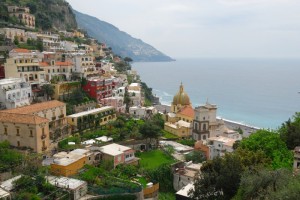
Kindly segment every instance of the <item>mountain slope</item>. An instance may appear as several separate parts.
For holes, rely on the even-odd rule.
[[[106,43],[108,46],[112,47],[113,51],[117,54],[123,57],[131,57],[135,61],[172,61],[173,59],[157,50],[150,45],[143,42],[142,40],[131,37],[130,35],[120,30],[114,26],[106,22],[100,20],[96,18],[79,12],[74,10],[74,14],[76,15],[76,20],[79,27],[87,31],[88,34],[96,39],[100,42]]]

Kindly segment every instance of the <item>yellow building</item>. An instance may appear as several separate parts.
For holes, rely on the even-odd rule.
[[[53,98],[57,100],[63,100],[64,97],[69,97],[72,92],[77,89],[80,88],[80,82],[66,82],[62,83],[52,84],[54,87],[54,93]]]
[[[50,170],[52,174],[59,176],[65,176],[67,177],[72,175],[77,174],[80,169],[83,168],[86,163],[86,161],[87,157],[85,155],[73,153],[61,152],[57,154],[56,154],[53,156],[54,160],[52,164],[50,166]]]
[[[42,118],[48,119],[49,123],[48,127],[51,139],[55,139],[59,137],[68,135],[70,132],[67,126],[66,113],[66,104],[62,102],[54,100],[52,101],[48,101],[18,108],[6,110],[1,111],[1,112],[8,113],[13,113],[18,114],[22,117],[22,114],[36,116],[38,116]]]
[[[92,125],[94,125],[95,120],[96,121],[100,124],[98,125],[104,125],[108,123],[110,121],[114,121],[116,118],[115,108],[111,106],[105,106],[103,107],[94,109],[82,112],[67,116],[67,119],[69,126],[70,124],[73,130],[82,130],[88,128],[91,118],[93,119]]]
[[[27,114],[10,113],[4,112],[0,112],[0,141],[3,141],[7,140],[12,146],[22,148],[31,148],[35,152],[40,153],[48,150],[50,144],[49,139],[49,120],[38,116]]]
[[[181,84],[179,90],[175,96],[174,97],[171,106],[171,112],[166,114],[165,118],[166,122],[164,126],[164,129],[169,132],[183,138],[190,137],[191,135],[191,123],[193,122],[194,116],[194,110],[190,101],[190,99],[186,92],[184,90],[182,83]]]

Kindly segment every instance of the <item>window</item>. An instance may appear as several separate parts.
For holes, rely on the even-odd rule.
[[[33,130],[30,130],[30,137],[33,137]]]
[[[17,141],[17,146],[20,147],[20,141]]]
[[[7,135],[7,128],[5,126],[4,130],[4,134]]]
[[[17,132],[17,136],[20,136],[19,129],[18,127],[16,130]]]

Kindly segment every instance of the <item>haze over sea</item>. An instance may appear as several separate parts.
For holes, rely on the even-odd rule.
[[[222,118],[239,122],[262,128],[277,128],[284,122],[293,116],[295,112],[300,112],[300,79],[300,59],[231,59],[202,58],[200,59],[178,59],[174,62],[133,63],[133,69],[136,69],[143,82],[146,82],[149,87],[153,88],[153,93],[160,97],[160,103],[170,105],[174,96],[179,89],[180,82],[182,82],[185,90],[190,97],[193,107],[201,105],[207,101],[218,106],[218,115]]]

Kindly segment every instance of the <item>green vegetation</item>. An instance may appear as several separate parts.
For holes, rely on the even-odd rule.
[[[24,158],[18,151],[11,149],[10,150],[10,146],[9,142],[5,141],[4,142],[0,142],[0,172],[6,172],[12,170],[13,170],[21,164]]]
[[[7,6],[5,5],[10,5],[25,6],[30,8],[30,13],[35,15],[36,23],[36,27],[45,30],[49,30],[54,28],[63,30],[70,29],[77,29],[77,24],[74,15],[71,8],[67,2],[63,0],[46,0],[42,1],[34,0],[1,0],[0,3],[1,4],[0,9],[1,13],[0,17],[3,21],[8,22],[19,25],[24,25],[13,17],[9,17],[7,10]]]
[[[140,161],[141,168],[142,167],[146,169],[155,169],[160,166],[164,164],[171,164],[175,162],[175,160],[171,157],[170,156],[165,154],[163,151],[159,150],[151,150],[153,151],[143,152],[139,155],[139,156],[141,160]]]
[[[194,145],[196,141],[192,139],[182,139],[176,142],[178,142],[178,143],[192,147],[194,147]]]
[[[178,139],[179,137],[167,131],[163,130],[162,131],[162,137],[166,138],[167,139]]]
[[[192,161],[194,163],[201,163],[206,160],[206,158],[203,152],[199,151],[193,151],[185,155],[185,159],[188,163],[188,161]]]
[[[176,199],[175,194],[176,193],[164,192],[159,192],[159,200],[172,200]]]
[[[296,146],[300,146],[300,112],[296,112],[291,121],[291,119],[290,119],[284,123],[282,125],[279,129],[278,131],[280,135],[280,137],[286,144],[288,148],[288,149],[293,150]]]
[[[149,88],[146,83],[142,82],[140,83],[141,85],[143,93],[144,91],[145,99],[145,105],[147,106],[151,106],[154,99],[153,93],[152,92],[152,88]]]

